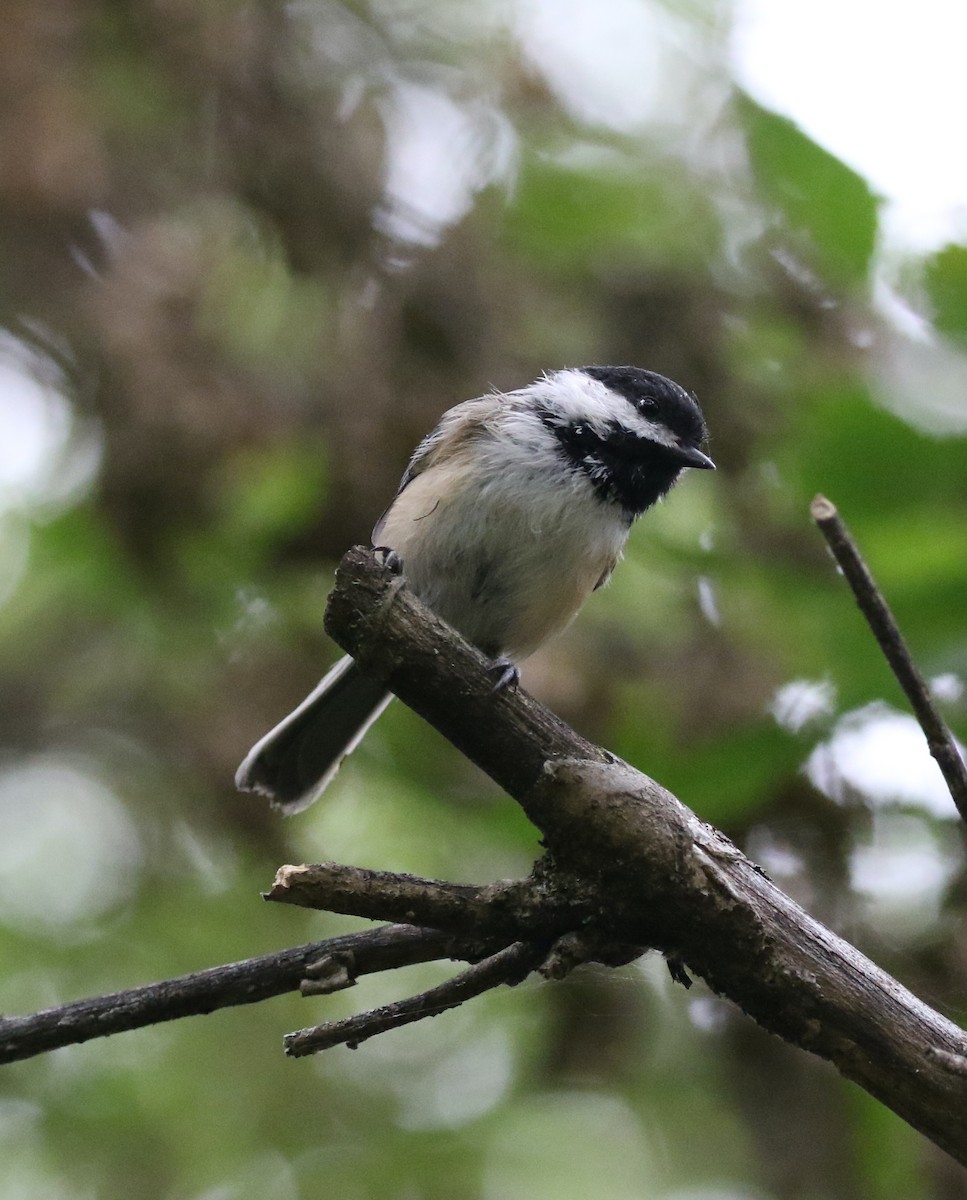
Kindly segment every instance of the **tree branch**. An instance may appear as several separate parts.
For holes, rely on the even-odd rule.
[[[927,684],[914,662],[893,615],[848,529],[834,504],[822,495],[816,495],[811,506],[811,514],[850,586],[859,607],[907,698],[926,738],[930,752],[937,762],[956,806],[963,820],[967,821],[967,769],[953,736],[936,707]]]
[[[284,1038],[285,1053],[292,1057],[301,1057],[343,1044],[353,1049],[369,1038],[413,1022],[437,1015],[502,984],[515,985],[540,964],[543,952],[527,942],[515,942],[443,983],[416,996],[367,1012],[344,1019],[291,1033]]]
[[[364,918],[419,925],[459,935],[515,940],[525,935],[546,940],[558,936],[582,924],[592,914],[576,895],[562,896],[543,871],[527,880],[499,881],[485,886],[459,885],[406,874],[368,870],[330,862],[318,864],[282,865],[264,899]]]
[[[580,880],[580,903],[617,942],[666,950],[775,1034],[825,1059],[967,1165],[967,1076],[948,1065],[967,1058],[967,1038],[958,1027],[928,1007],[843,940],[809,917],[723,836],[707,826],[658,784],[585,741],[525,693],[506,691],[494,696],[486,660],[423,606],[371,552],[357,547],[344,557],[327,613],[327,628],[337,642],[511,793],[543,834],[553,861],[546,875],[563,868],[571,881]]]
[[[478,941],[455,938],[441,931],[397,925],[329,939],[127,990],[70,1003],[26,1016],[0,1018],[0,1063],[13,1062],[68,1045],[178,1018],[206,1014],[220,1008],[254,1003],[300,988],[308,994],[333,991],[353,984],[357,976],[443,958],[478,958],[488,949]]]
[[[268,898],[404,921],[395,925],[21,1018],[0,1021],[0,1062],[154,1021],[255,1001],[299,986],[307,994],[351,986],[357,974],[440,957],[463,958],[477,964],[436,989],[382,1010],[291,1036],[289,1053],[360,1039],[440,1010],[538,967],[553,978],[590,959],[617,964],[650,945],[670,955],[682,980],[686,967],[777,1035],[829,1061],[967,1166],[967,1036],[792,902],[724,836],[706,825],[660,785],[581,738],[524,692],[493,693],[489,662],[424,607],[373,552],[356,548],[343,559],[327,614],[327,628],[338,642],[508,790],[542,832],[548,850],[528,880],[474,887],[331,865],[283,868]],[[409,928],[414,920],[439,928]]]

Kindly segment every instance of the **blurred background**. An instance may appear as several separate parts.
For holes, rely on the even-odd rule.
[[[526,872],[540,847],[516,806],[401,705],[394,706],[342,772],[325,803],[288,822],[232,788],[234,768],[251,743],[305,695],[337,653],[321,631],[324,601],[340,554],[368,537],[416,442],[453,402],[566,365],[631,362],[669,374],[701,397],[719,471],[692,474],[634,531],[626,561],[569,632],[526,664],[523,683],[586,735],[632,761],[724,829],[804,905],[954,1020],[965,1017],[967,873],[956,813],[895,684],[807,516],[814,492],[828,493],[853,527],[953,728],[967,737],[967,168],[963,153],[963,15],[940,0],[883,6],[860,0],[290,0],[4,0],[0,79],[0,1011],[22,1012],[344,932],[353,922],[261,903],[277,864],[325,858],[476,883]],[[396,1200],[758,1200],[967,1196],[967,1174],[833,1070],[769,1037],[699,984],[685,993],[654,954],[620,971],[584,969],[560,985],[534,981],[350,1051],[291,1063],[280,1053],[283,1032],[400,997],[447,974],[437,965],[378,978],[326,1000],[283,999],[63,1050],[0,1073],[0,1197]]]

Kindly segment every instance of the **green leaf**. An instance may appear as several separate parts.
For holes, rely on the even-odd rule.
[[[949,244],[929,259],[925,265],[924,281],[933,310],[933,323],[938,330],[962,342],[967,342],[967,246]]]
[[[653,172],[634,171],[621,156],[604,154],[580,165],[535,156],[524,162],[514,205],[506,215],[505,234],[512,251],[545,267],[588,269],[611,263],[685,266],[706,264],[718,249],[719,223],[707,194],[674,162],[656,163]]]
[[[854,286],[865,282],[874,248],[878,223],[878,201],[862,177],[807,136],[794,122],[760,106],[745,95],[740,95],[738,110],[753,171],[765,199],[779,210],[790,233],[804,236],[814,258],[811,264],[831,285]]]

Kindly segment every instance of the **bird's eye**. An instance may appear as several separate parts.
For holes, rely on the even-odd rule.
[[[643,396],[637,402],[637,407],[640,413],[652,413],[656,411],[658,407],[658,403],[657,399],[651,396]]]
[[[583,437],[586,431],[586,427],[580,424],[576,424],[573,428],[573,432],[575,436],[579,437]]]

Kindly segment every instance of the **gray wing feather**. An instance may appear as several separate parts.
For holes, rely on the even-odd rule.
[[[415,478],[433,464],[439,456],[455,449],[459,444],[476,436],[482,431],[495,403],[495,396],[487,396],[461,403],[445,413],[436,427],[419,443],[408,464],[393,499],[374,526],[372,534],[372,545],[378,546],[387,515],[398,497]]]

